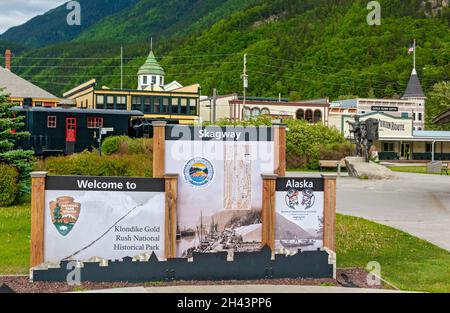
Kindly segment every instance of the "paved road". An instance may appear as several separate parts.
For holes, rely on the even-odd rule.
[[[337,211],[341,213],[361,217],[400,229],[413,235],[426,240],[450,251],[450,176],[403,173],[396,173],[399,179],[382,181],[376,181],[362,180],[346,177],[339,178],[337,185]]]
[[[131,288],[113,289],[85,292],[88,293],[179,293],[181,294],[196,293],[202,294],[207,293],[218,293],[222,294],[231,293],[265,293],[269,294],[278,293],[404,293],[401,291],[386,290],[334,287],[310,286],[284,285],[208,285],[206,286],[184,286],[162,287],[155,287],[147,288],[141,287]]]

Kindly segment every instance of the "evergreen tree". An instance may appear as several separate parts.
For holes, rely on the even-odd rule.
[[[2,89],[0,89],[0,162],[16,167],[19,172],[20,193],[26,193],[29,189],[29,174],[33,167],[33,158],[34,152],[15,149],[15,145],[17,141],[28,137],[30,133],[22,131],[16,131],[24,126],[24,116],[17,117],[15,112],[9,110],[16,105],[10,101]]]

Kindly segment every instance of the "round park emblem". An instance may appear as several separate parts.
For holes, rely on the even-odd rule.
[[[302,209],[307,210],[313,207],[313,206],[315,202],[315,196],[313,191],[309,189],[305,189],[300,191],[296,189],[290,189],[287,193],[285,197],[285,200],[286,204],[289,208],[293,210]]]
[[[210,184],[213,180],[215,175],[215,171],[213,165],[208,159],[204,158],[193,158],[185,164],[183,172],[185,181],[189,183],[195,187],[205,187]]]

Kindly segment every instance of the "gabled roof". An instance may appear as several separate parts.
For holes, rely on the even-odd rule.
[[[0,67],[0,88],[5,88],[7,93],[13,98],[27,98],[44,99],[48,99],[57,100],[58,98],[52,94],[35,85],[28,81],[9,71],[2,67]]]
[[[140,68],[138,72],[138,75],[146,75],[151,74],[164,76],[165,72],[162,66],[158,63],[154,54],[152,50],[150,53],[145,63]]]
[[[421,86],[421,84],[419,78],[415,69],[413,69],[412,73],[407,86],[405,93],[402,98],[404,99],[411,98],[426,98],[426,97]]]

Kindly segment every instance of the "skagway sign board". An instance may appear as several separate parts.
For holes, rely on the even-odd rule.
[[[324,178],[297,178],[278,178],[276,182],[276,198],[275,209],[276,213],[275,232],[275,250],[279,253],[285,253],[286,251],[295,252],[300,249],[303,250],[316,250],[323,247],[323,229],[324,207]]]
[[[88,260],[94,257],[98,257],[109,260],[120,259],[127,256],[133,257],[141,254],[155,252],[156,256],[164,257],[164,241],[165,187],[163,179],[134,178],[104,177],[50,176],[46,178],[44,234],[44,262],[58,262],[62,260]]]
[[[261,248],[262,225],[261,221],[262,197],[261,173],[275,173],[275,156],[274,127],[200,127],[167,125],[165,129],[165,173],[174,173],[179,175],[178,190],[177,233],[177,257],[191,257],[194,252],[244,251],[248,252],[257,251]]]

